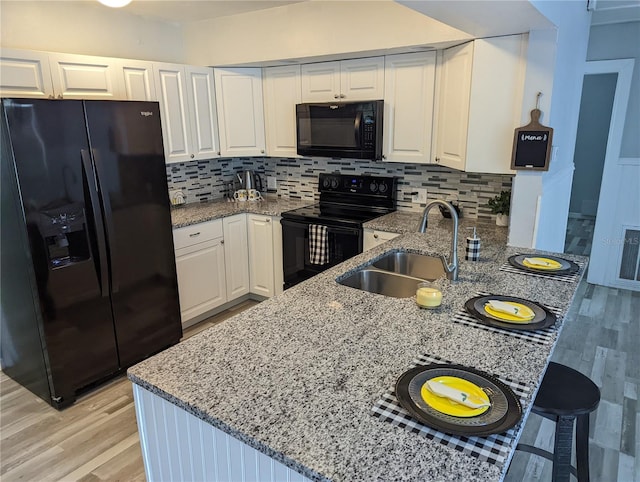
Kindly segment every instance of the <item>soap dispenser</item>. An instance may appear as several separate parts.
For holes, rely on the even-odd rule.
[[[480,257],[480,249],[481,241],[479,237],[477,237],[476,231],[476,227],[466,228],[469,229],[473,229],[473,237],[466,237],[466,248],[465,259],[468,261],[478,261]]]

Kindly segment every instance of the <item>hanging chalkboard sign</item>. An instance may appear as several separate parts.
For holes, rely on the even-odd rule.
[[[539,122],[541,111],[537,108],[531,111],[531,122],[525,126],[515,129],[511,166],[511,169],[518,170],[534,170],[547,171],[549,167],[549,163],[552,143],[553,129],[542,125]]]

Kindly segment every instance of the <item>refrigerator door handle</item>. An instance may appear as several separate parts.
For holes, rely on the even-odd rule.
[[[113,246],[115,238],[115,234],[111,207],[109,193],[105,192],[103,179],[105,175],[101,166],[98,149],[91,148],[91,153],[95,167],[98,189],[98,193],[103,209],[107,241],[107,246],[110,256],[111,292],[116,294],[119,290],[119,285],[118,278],[115,266],[118,264],[113,261],[114,250]]]
[[[88,151],[81,148],[81,154],[83,174],[86,178],[90,197],[90,203],[95,223],[95,231],[97,239],[96,241],[98,249],[99,273],[101,292],[102,297],[109,297],[109,286],[107,266],[106,245],[104,237],[103,224],[102,216],[98,200],[98,186],[94,171],[91,162]]]

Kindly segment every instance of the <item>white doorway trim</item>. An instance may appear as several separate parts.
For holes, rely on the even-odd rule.
[[[616,202],[620,181],[618,172],[622,139],[634,65],[634,59],[618,59],[613,60],[585,62],[584,75],[618,73],[612,110],[598,205],[588,277],[589,283],[611,286],[620,286],[619,280],[614,274],[622,252],[623,242],[615,246],[614,233],[618,233],[614,213],[617,213]]]

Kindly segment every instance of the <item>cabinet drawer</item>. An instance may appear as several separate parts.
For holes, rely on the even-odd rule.
[[[190,246],[224,236],[223,235],[223,227],[221,219],[218,219],[175,229],[173,230],[174,244],[175,250]]]

